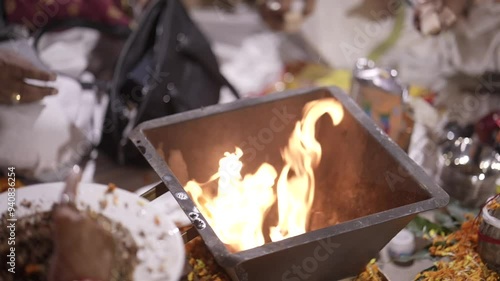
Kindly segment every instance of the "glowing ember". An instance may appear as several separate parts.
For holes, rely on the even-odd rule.
[[[276,200],[275,192],[273,188],[277,177],[277,170],[268,163],[263,163],[255,174],[247,174],[242,179],[241,172],[243,164],[239,159],[244,155],[240,148],[236,148],[235,153],[226,152],[219,162],[219,171],[213,175],[207,183],[201,184],[190,180],[185,187],[220,239],[234,250],[239,251],[248,249],[263,245],[265,241],[262,229],[264,220],[269,210]],[[320,164],[322,150],[320,145],[315,138],[315,126],[318,119],[326,113],[330,116],[334,125],[339,124],[343,117],[343,108],[333,97],[310,102],[305,105],[303,119],[295,124],[295,128],[289,140],[288,146],[281,152],[285,165],[277,182],[277,190],[279,218],[278,225],[270,228],[270,237],[272,241],[278,241],[290,237],[305,233],[311,207],[314,199],[315,182],[313,170]],[[217,179],[217,192],[210,192],[210,188],[205,188],[210,184]]]

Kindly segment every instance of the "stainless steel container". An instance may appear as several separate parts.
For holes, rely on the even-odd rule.
[[[337,280],[359,274],[367,263],[418,213],[445,206],[448,202],[448,195],[438,186],[400,148],[396,146],[350,98],[339,89],[333,87],[290,91],[203,108],[142,123],[134,130],[131,139],[173,195],[182,209],[190,219],[217,261],[234,280],[245,281],[307,280],[312,281]],[[321,163],[315,172],[317,182],[312,212],[322,214],[322,219],[303,234],[276,242],[267,241],[264,245],[240,252],[231,252],[223,243],[186,193],[183,187],[190,178],[203,183],[218,170],[220,155],[238,146],[251,152],[251,157],[244,159],[244,173],[254,171],[264,162],[270,163],[279,170],[284,166],[280,150],[286,145],[306,103],[326,97],[332,97],[341,103],[344,111],[344,119],[334,128],[325,117],[319,120],[317,136],[323,151]],[[256,146],[251,146],[249,141],[258,139],[266,132],[272,135]],[[178,153],[183,155],[184,168],[175,160]],[[252,200],[262,200],[257,196]]]
[[[353,79],[351,89],[351,95],[361,108],[374,120],[377,125],[405,150],[408,148],[412,130],[413,122],[410,117],[409,109],[406,105],[408,98],[408,88],[398,81],[398,72],[394,69],[377,67],[373,61],[367,59],[361,58],[356,63],[353,73]]]
[[[494,149],[487,145],[482,144],[479,140],[466,137],[459,137],[445,143],[441,146],[437,173],[440,184],[450,196],[458,200],[463,206],[477,208],[484,204],[489,197],[493,196],[496,192],[496,182],[500,175],[500,155]]]

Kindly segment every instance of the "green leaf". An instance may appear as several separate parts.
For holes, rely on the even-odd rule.
[[[453,231],[458,230],[463,222],[463,220],[457,220],[452,214],[441,212],[436,212],[434,217],[437,223],[440,225]]]
[[[437,266],[434,265],[430,267],[421,271],[421,274],[425,272],[432,271],[436,271],[438,270]],[[426,279],[424,278],[426,277],[422,276],[417,279],[414,280],[416,281],[422,281]]]
[[[411,231],[418,236],[422,236],[423,234],[427,234],[430,232],[429,231],[433,230],[439,234],[443,234],[446,235],[452,232],[452,230],[446,227],[439,225],[419,216],[417,216],[407,225],[407,229]]]

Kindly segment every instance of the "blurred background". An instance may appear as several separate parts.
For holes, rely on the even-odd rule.
[[[362,0],[342,1],[320,0],[138,0],[132,1],[104,0],[2,0],[0,6],[0,176],[10,167],[15,167],[18,179],[24,184],[63,181],[75,163],[84,168],[82,181],[116,185],[130,191],[146,190],[160,179],[128,138],[136,126],[142,122],[215,104],[268,95],[284,91],[315,87],[337,87],[348,93],[388,136],[448,192],[461,208],[479,208],[488,198],[500,192],[500,4],[495,0]],[[423,268],[417,266],[403,274],[414,276]],[[0,191],[8,189],[7,180],[1,180]],[[400,281],[400,271],[394,269],[392,274]],[[391,276],[392,264],[383,269]]]

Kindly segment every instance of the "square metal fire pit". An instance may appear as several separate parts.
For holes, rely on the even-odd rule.
[[[321,280],[331,281],[356,275],[417,213],[445,206],[448,202],[448,195],[439,187],[393,142],[370,119],[347,95],[337,88],[316,88],[274,94],[263,97],[203,108],[146,122],[136,127],[131,139],[149,162],[193,223],[218,262],[234,280],[277,281]],[[279,170],[283,167],[280,151],[287,143],[295,123],[302,118],[302,108],[307,102],[326,97],[334,97],[344,106],[344,117],[340,124],[334,127],[325,116],[318,120],[316,137],[324,150],[321,162],[315,172],[316,188],[310,227],[307,233],[277,242],[270,242],[259,247],[235,253],[230,252],[220,240],[182,188],[192,178],[202,183],[217,171],[219,159],[225,151],[233,151],[237,145],[247,152],[242,160],[245,165],[242,174],[254,172],[261,163],[268,162]],[[183,161],[178,162],[178,155],[182,155]]]

